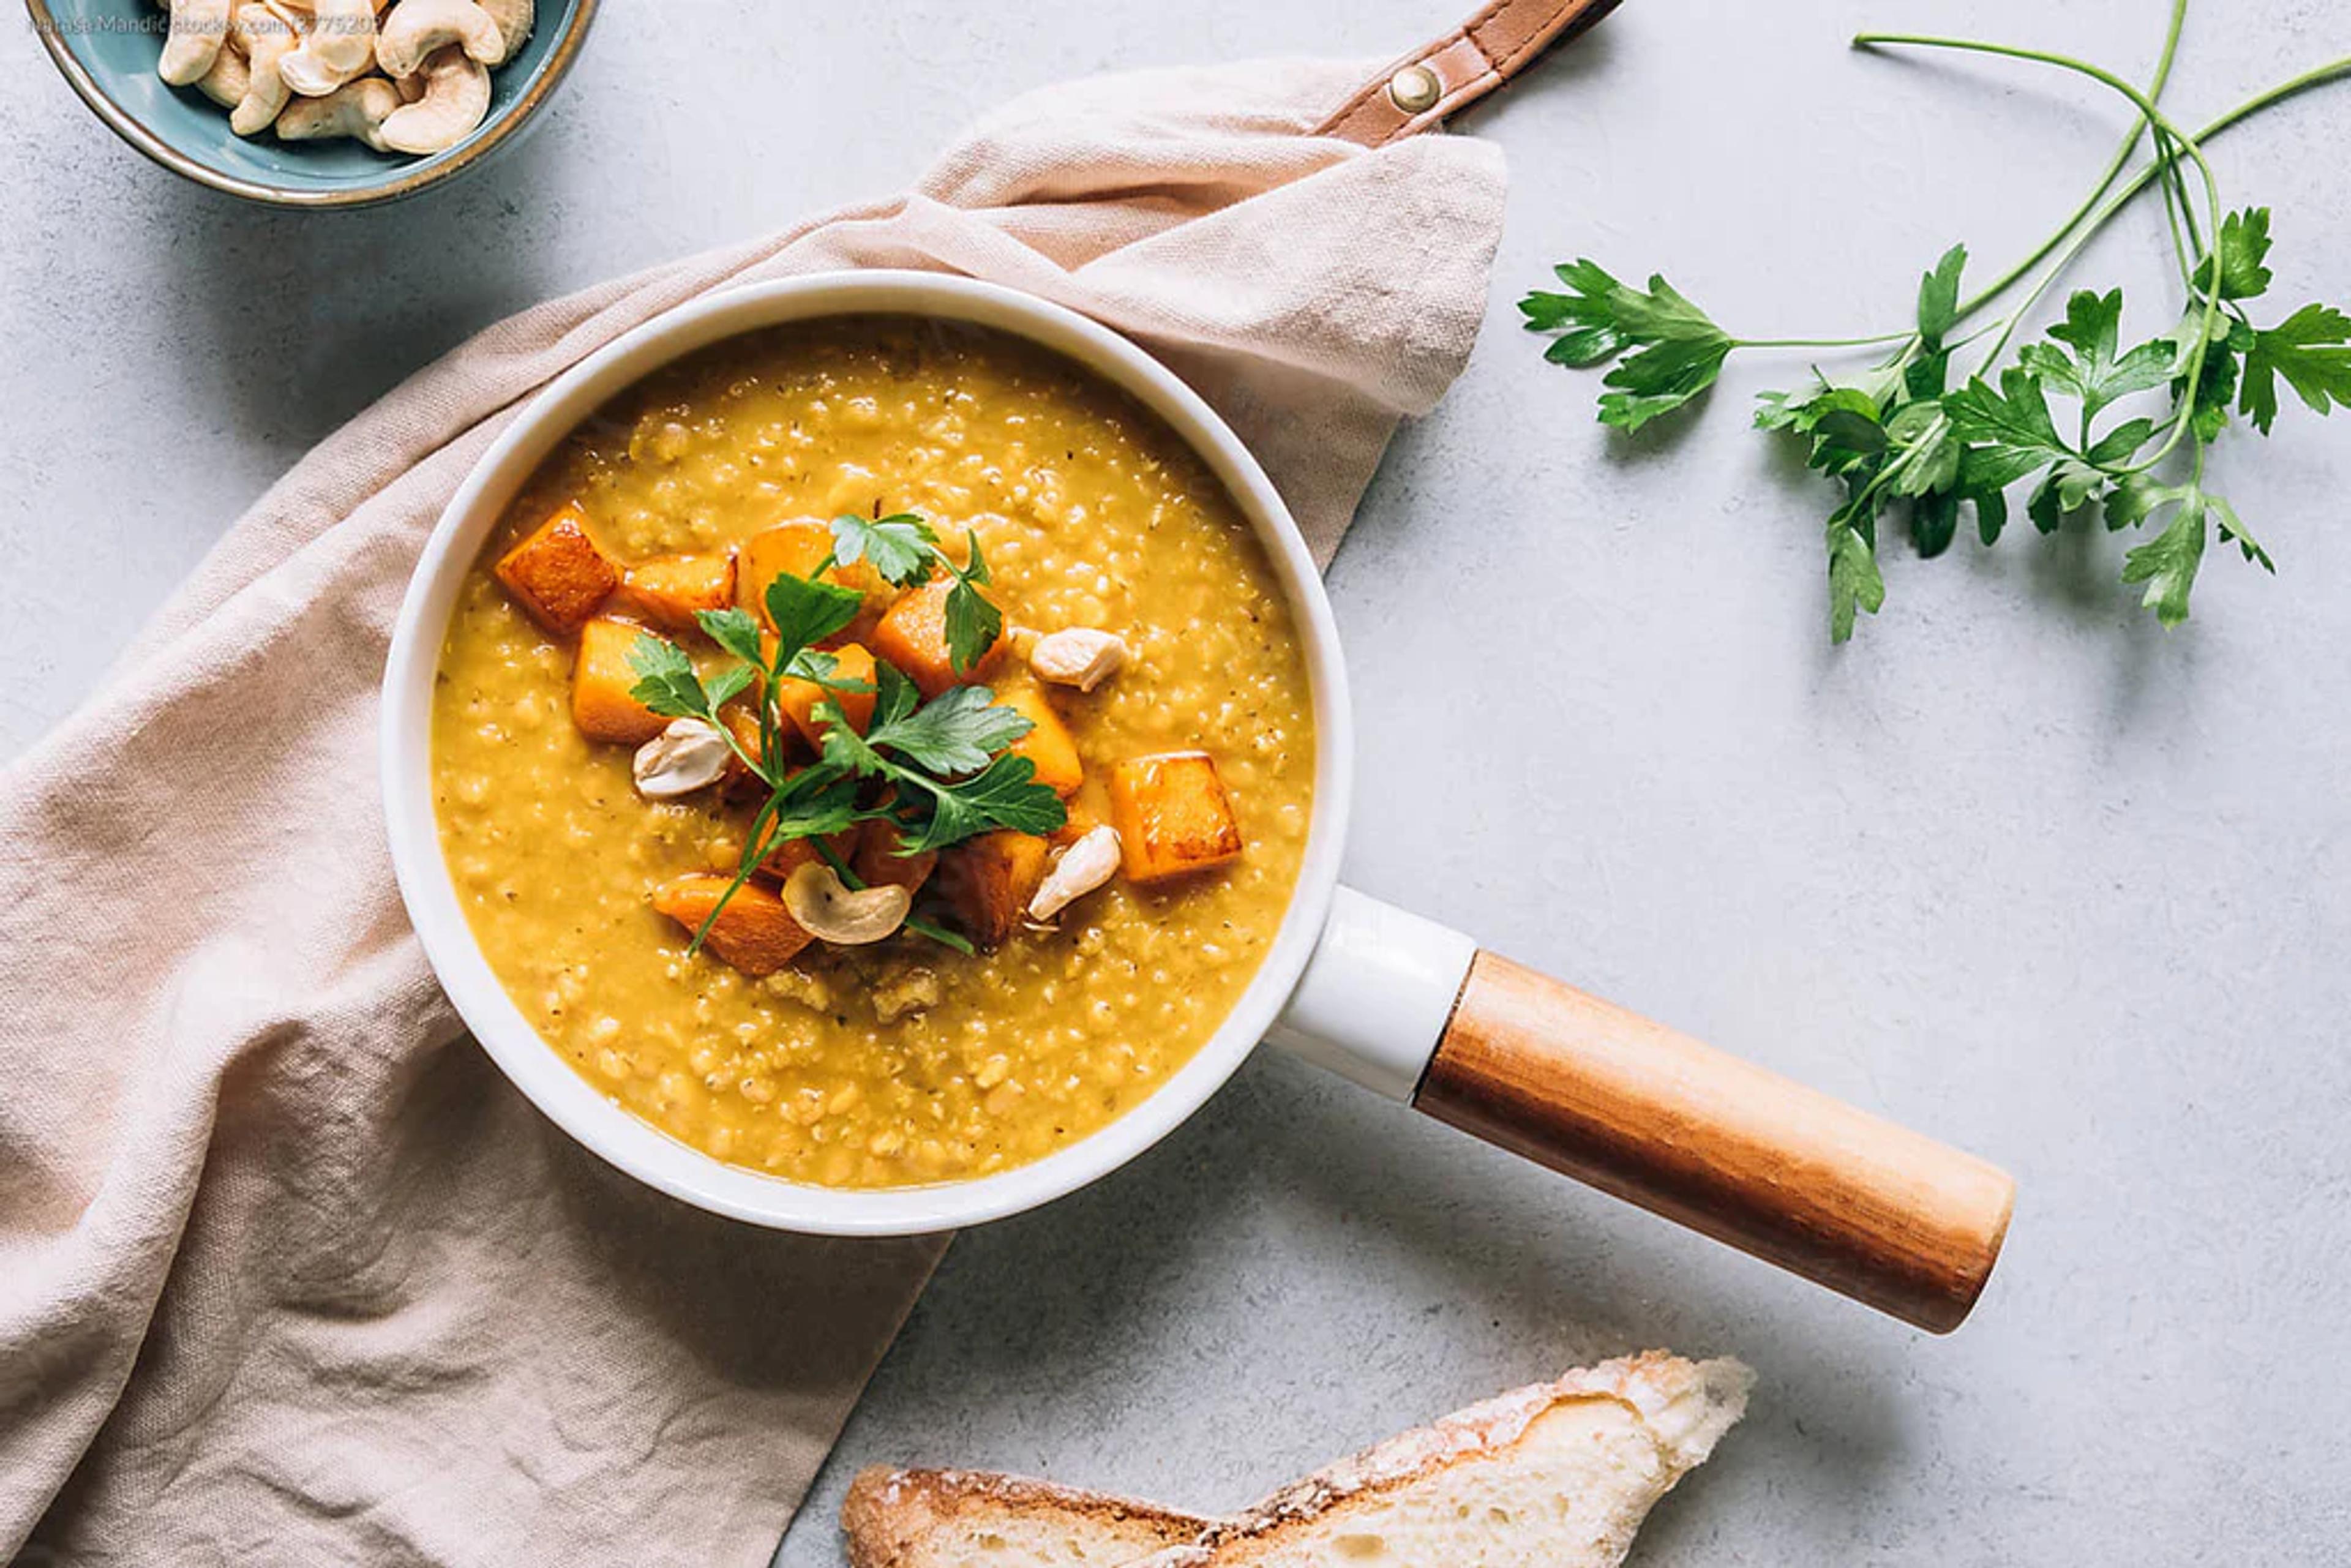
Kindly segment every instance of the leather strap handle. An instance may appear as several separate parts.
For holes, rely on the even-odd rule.
[[[1315,132],[1375,147],[1437,124],[1508,81],[1552,44],[1582,32],[1611,12],[1620,0],[1493,0],[1462,26],[1395,61],[1344,103]]]

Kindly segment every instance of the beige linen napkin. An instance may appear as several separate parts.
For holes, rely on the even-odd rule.
[[[547,1125],[462,1035],[404,922],[381,840],[374,737],[380,670],[404,581],[441,506],[518,402],[586,353],[681,301],[745,280],[838,267],[917,267],[987,277],[1073,307],[1139,338],[1197,386],[1256,448],[1326,561],[1398,417],[1427,410],[1462,365],[1481,315],[1503,197],[1499,155],[1479,142],[1419,136],[1373,150],[1309,132],[1371,74],[1364,65],[1279,63],[1123,77],[1037,93],[977,126],[904,196],[577,294],[499,323],[410,379],[319,446],[242,518],[93,700],[0,779],[0,1559],[122,1564],[762,1563],[944,1243],[840,1243],[769,1234],[685,1209],[604,1168]]]

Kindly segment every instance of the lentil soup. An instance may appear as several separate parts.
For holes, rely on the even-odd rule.
[[[909,318],[862,316],[767,329],[688,356],[603,407],[538,467],[464,582],[441,654],[433,706],[433,789],[443,847],[460,903],[491,968],[539,1034],[591,1084],[644,1121],[721,1160],[801,1183],[879,1188],[973,1178],[1040,1159],[1134,1107],[1205,1044],[1245,991],[1279,930],[1305,850],[1315,764],[1310,685],[1290,610],[1246,519],[1196,456],[1153,415],[1092,373],[1008,334]],[[589,690],[604,643],[659,633],[706,669],[719,652],[679,607],[732,602],[768,546],[791,530],[905,514],[928,522],[944,577],[898,587],[843,560],[820,567],[869,601],[858,623],[830,641],[844,677],[882,659],[885,711],[896,660],[924,692],[980,682],[1037,725],[1013,747],[1065,803],[1068,826],[1050,833],[1000,830],[942,850],[937,876],[872,869],[855,833],[818,840],[779,890],[777,855],[714,916],[711,894],[737,872],[758,801],[728,783],[664,794],[663,767],[698,743],[741,780],[713,725],[652,716],[628,695]],[[894,622],[917,621],[912,601],[973,578],[967,529],[1006,633],[980,664],[931,672]],[[913,915],[886,939],[838,946],[795,925],[809,875],[853,902],[911,881]],[[847,694],[839,707],[774,721],[772,746],[825,758],[825,723],[865,724]],[[775,919],[791,941],[724,940],[737,920]]]

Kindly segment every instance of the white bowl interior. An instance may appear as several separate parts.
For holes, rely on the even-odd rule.
[[[426,546],[395,627],[385,679],[381,732],[382,780],[392,861],[405,903],[430,961],[459,1013],[501,1070],[551,1120],[593,1153],[647,1184],[699,1207],[767,1226],[816,1234],[881,1235],[936,1231],[1019,1212],[1072,1190],[1148,1148],[1207,1100],[1267,1031],[1311,954],[1332,901],[1348,812],[1353,739],[1344,674],[1327,598],[1295,525],[1269,479],[1235,434],[1187,386],[1132,342],[1080,315],[1011,290],[959,277],[911,272],[832,273],[734,287],[684,307],[625,335],[549,385],[489,449],[449,504]],[[430,706],[436,665],[462,580],[526,479],[566,435],[609,399],[668,362],[725,339],[793,320],[865,313],[914,315],[1002,329],[1055,350],[1121,387],[1167,423],[1199,454],[1252,525],[1285,591],[1305,644],[1317,732],[1314,805],[1298,884],[1280,928],[1250,987],[1211,1040],[1143,1103],[1093,1134],[1033,1164],[973,1180],[876,1191],[835,1189],[789,1181],[721,1162],[663,1133],[610,1101],[561,1059],[515,1006],[473,940],[437,838],[430,769]]]

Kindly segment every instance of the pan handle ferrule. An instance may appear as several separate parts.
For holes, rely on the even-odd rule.
[[[1337,889],[1328,920],[1303,975],[1268,1038],[1295,1053],[1390,1099],[1409,1104],[1447,1026],[1478,950],[1472,938],[1435,922],[1342,886]]]

